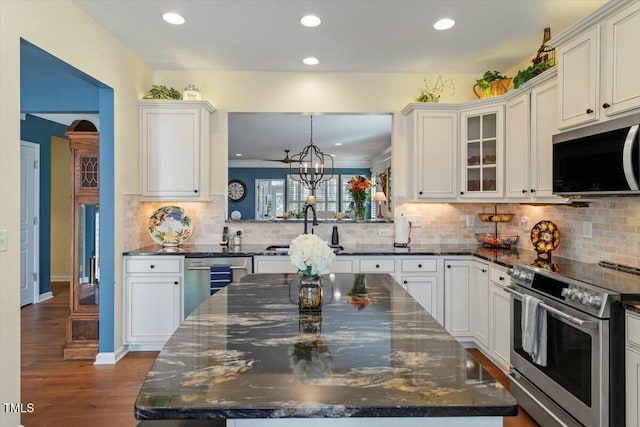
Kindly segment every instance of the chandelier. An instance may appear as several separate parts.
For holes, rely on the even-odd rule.
[[[291,156],[291,161],[289,165],[291,178],[302,183],[313,195],[322,182],[330,180],[333,176],[333,157],[322,152],[313,142],[313,117],[311,114],[310,119],[310,143],[299,153]],[[297,167],[291,166],[297,163]]]

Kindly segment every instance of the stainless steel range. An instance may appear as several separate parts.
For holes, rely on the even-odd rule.
[[[622,308],[615,302],[627,295],[640,294],[640,276],[616,270],[616,265],[590,264],[554,257],[553,262],[538,260],[532,265],[518,265],[507,272],[513,278],[507,290],[511,293],[511,391],[521,405],[541,426],[576,426],[615,427],[624,425],[624,330]],[[522,312],[527,295],[540,300],[539,307],[546,318],[546,363],[538,364],[523,348]]]

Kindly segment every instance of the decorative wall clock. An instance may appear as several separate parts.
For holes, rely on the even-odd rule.
[[[242,201],[246,197],[247,193],[247,188],[246,184],[242,181],[237,179],[231,179],[228,184],[228,197],[230,201],[237,202]]]

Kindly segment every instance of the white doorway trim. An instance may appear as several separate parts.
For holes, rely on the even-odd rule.
[[[27,253],[26,258],[33,262],[26,273],[29,278],[28,280],[32,280],[33,298],[29,303],[36,303],[40,301],[39,285],[40,279],[39,265],[40,255],[39,241],[40,227],[39,204],[40,206],[40,188],[39,184],[40,174],[40,145],[38,144],[26,141],[20,141],[21,153],[21,158],[23,150],[31,150],[33,153],[33,168],[29,167],[23,172],[21,172],[21,196],[32,203],[33,211],[33,220],[30,221],[32,229],[32,237],[28,242],[26,249]],[[23,173],[30,175],[32,185],[25,186],[22,177]],[[25,269],[25,265],[21,265],[21,270]],[[22,235],[21,238],[21,246],[20,250],[22,251]],[[21,235],[22,233],[22,223],[21,225]],[[21,305],[24,305],[21,300]]]

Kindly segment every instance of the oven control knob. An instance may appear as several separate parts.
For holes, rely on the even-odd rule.
[[[572,293],[572,289],[570,288],[563,288],[561,294],[561,296],[566,297],[570,297]]]
[[[594,296],[586,292],[584,292],[580,298],[580,302],[584,305],[589,305],[589,299]]]
[[[587,303],[592,306],[595,307],[600,307],[602,304],[602,299],[598,296],[597,296],[594,295],[589,297]]]

